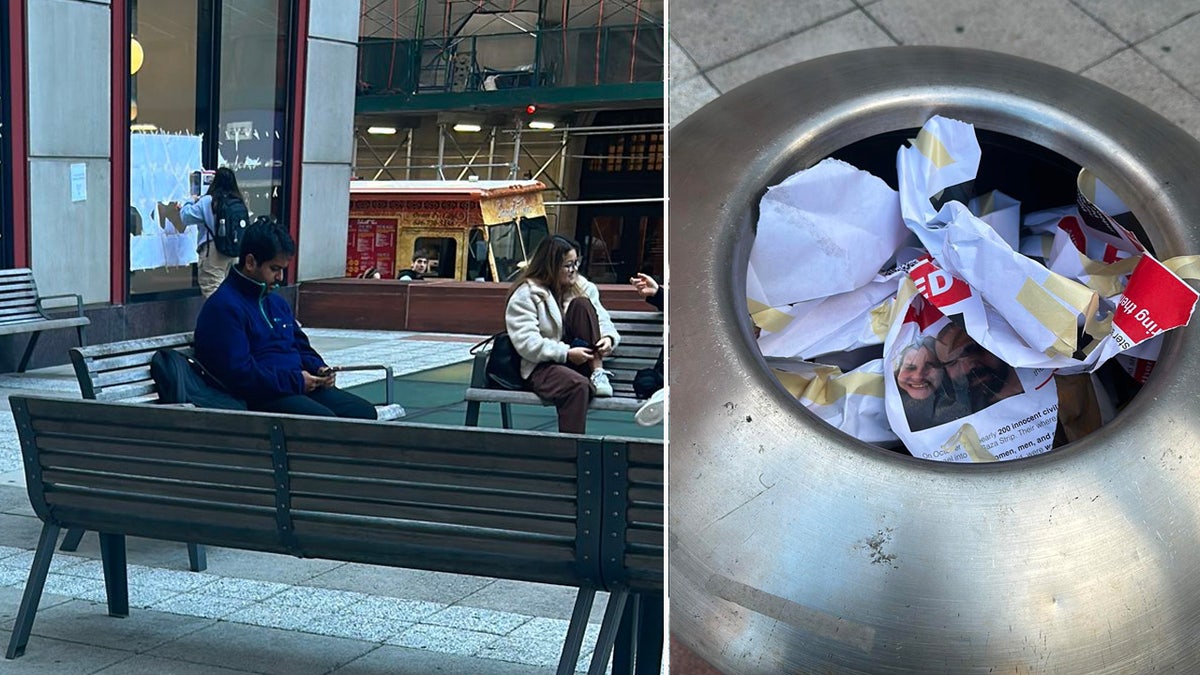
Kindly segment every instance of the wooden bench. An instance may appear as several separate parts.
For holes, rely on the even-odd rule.
[[[633,413],[645,402],[635,397],[632,384],[636,371],[654,366],[663,347],[663,314],[659,312],[613,311],[610,315],[621,338],[620,342],[613,355],[604,361],[605,369],[613,372],[612,381],[614,396],[610,398],[592,398],[589,410],[613,410]],[[478,426],[480,403],[499,403],[503,428],[512,429],[510,404],[553,405],[531,392],[491,388],[486,376],[486,359],[491,350],[481,350],[475,353],[469,387],[464,394],[467,405],[465,425]]]
[[[156,351],[165,348],[177,349],[189,357],[194,355],[194,341],[192,331],[70,349],[69,353],[83,398],[105,401],[153,403],[158,400],[157,387],[150,373],[150,361]],[[386,421],[397,419],[405,414],[401,405],[395,403],[391,366],[380,365],[346,366],[345,371],[364,370],[382,370],[385,375],[385,403],[375,406],[380,419]],[[207,567],[203,548],[189,542],[188,547],[190,568],[194,571],[202,571]],[[75,551],[84,531],[71,529],[64,540],[62,550]]]
[[[31,269],[0,270],[0,335],[32,333],[17,367],[17,372],[24,372],[32,355],[42,331],[64,328],[76,328],[81,346],[86,345],[85,328],[91,322],[83,313],[82,297],[77,294],[66,294],[46,296],[39,296]],[[75,298],[74,316],[55,318],[48,316],[44,304],[47,300]]]
[[[206,544],[316,558],[564,585],[579,588],[557,672],[574,673],[595,592],[606,589],[610,594],[589,673],[604,673],[623,612],[632,596],[661,594],[663,586],[663,445],[661,441],[399,423],[386,425],[354,420],[20,396],[9,399],[21,442],[32,509],[44,523],[6,654],[11,660],[24,653],[61,527],[99,531],[109,615],[129,615],[124,537],[137,536],[169,540],[192,539]]]

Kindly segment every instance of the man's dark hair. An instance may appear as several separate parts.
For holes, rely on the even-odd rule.
[[[246,228],[241,245],[241,253],[238,263],[239,267],[244,266],[247,255],[253,255],[259,264],[266,263],[281,254],[294,255],[296,249],[295,243],[286,227],[272,217],[266,216],[261,216]]]

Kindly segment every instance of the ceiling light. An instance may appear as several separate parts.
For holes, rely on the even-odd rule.
[[[556,125],[553,121],[547,121],[535,120],[528,123],[529,128],[539,130],[550,130],[554,129]]]
[[[374,126],[368,128],[367,132],[370,134],[381,135],[392,135],[396,133],[396,127]]]
[[[481,124],[461,122],[453,125],[453,130],[457,132],[465,132],[469,133],[480,132],[482,128]]]

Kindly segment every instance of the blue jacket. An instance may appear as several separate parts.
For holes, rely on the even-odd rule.
[[[265,400],[304,393],[303,370],[313,374],[326,365],[297,323],[289,304],[277,294],[270,293],[266,285],[246,277],[235,267],[218,289],[204,304],[198,317],[194,335],[196,358],[236,396],[249,401]]]

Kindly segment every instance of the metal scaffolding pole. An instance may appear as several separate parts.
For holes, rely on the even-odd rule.
[[[443,169],[445,144],[445,124],[438,124],[438,152],[437,163],[436,163],[438,178],[442,180],[446,180]]]
[[[518,178],[521,144],[522,128],[517,118],[514,139],[514,148],[512,162],[510,167],[509,180],[514,180]]]

